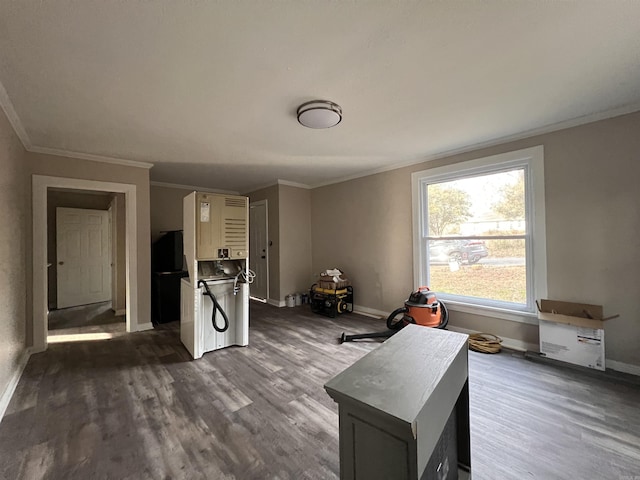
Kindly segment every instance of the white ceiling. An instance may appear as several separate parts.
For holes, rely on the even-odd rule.
[[[152,180],[245,192],[281,179],[313,186],[403,164],[570,121],[574,123],[640,109],[640,1],[394,1],[228,0],[204,1],[0,0],[0,81],[7,92],[2,103],[28,150],[63,152],[72,155],[93,155],[153,163]],[[330,99],[342,107],[345,119],[333,129],[313,130],[298,125],[295,114],[297,106],[312,99]]]

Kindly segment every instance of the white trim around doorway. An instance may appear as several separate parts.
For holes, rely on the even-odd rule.
[[[59,188],[125,193],[126,225],[126,332],[133,332],[146,329],[153,326],[138,323],[138,308],[139,304],[137,275],[138,269],[137,246],[137,220],[136,215],[137,209],[136,186],[132,184],[117,183],[38,175],[33,175],[32,181],[33,209],[33,276],[32,280],[33,322],[33,352],[45,351],[47,347],[48,313],[47,290],[47,188]]]
[[[266,245],[265,243],[266,267],[266,295],[264,299],[260,299],[263,301],[268,301],[270,293],[270,285],[269,281],[270,271],[269,266],[270,262],[269,227],[269,208],[267,199],[264,199],[249,203],[249,207],[254,206],[265,205],[265,237]]]

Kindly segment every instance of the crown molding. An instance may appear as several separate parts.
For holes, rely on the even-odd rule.
[[[250,193],[267,188],[278,185],[277,181],[273,182],[271,182],[267,184],[256,186],[258,187],[252,187],[249,189],[243,190],[242,193],[243,195],[247,195]]]
[[[317,183],[309,187],[313,189],[340,183],[377,174],[449,157],[478,150],[508,143],[558,131],[620,116],[640,111],[640,102],[587,115],[526,131],[486,141],[455,149],[448,150],[418,158],[395,163],[387,166],[348,176],[336,180]]]
[[[44,147],[33,146],[27,149],[30,153],[35,153],[52,155],[85,160],[97,162],[114,164],[133,167],[150,169],[155,165],[152,163],[129,160],[85,153],[64,150]]]
[[[189,191],[194,191],[210,193],[216,193],[238,195],[239,192],[231,190],[218,189],[199,186],[178,184],[170,183],[155,181],[150,181],[150,185],[155,186],[169,188],[191,190]]]
[[[254,187],[243,191],[245,195],[256,191],[268,188],[273,186],[282,185],[311,190],[316,187],[305,184],[286,180],[281,179],[277,179],[276,181]]]
[[[314,188],[309,185],[301,183],[286,180],[280,179],[278,179],[277,182],[278,185],[284,185],[299,188],[306,189],[310,189]]]
[[[9,122],[26,150],[30,149],[32,145],[28,135],[24,127],[15,110],[6,90],[0,81],[0,106],[6,115]]]
[[[106,163],[116,164],[134,167],[151,169],[153,167],[152,163],[136,161],[84,153],[70,151],[43,147],[34,146],[31,141],[13,105],[3,84],[0,81],[0,105],[13,129],[23,145],[26,151],[34,153],[46,154]]]

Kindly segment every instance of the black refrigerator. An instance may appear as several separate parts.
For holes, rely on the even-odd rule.
[[[162,236],[152,245],[152,323],[155,325],[180,320],[180,283],[182,278],[188,276],[188,272],[183,269],[183,238],[181,229],[175,231],[163,232]]]

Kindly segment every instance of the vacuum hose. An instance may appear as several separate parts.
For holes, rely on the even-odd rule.
[[[229,320],[225,312],[221,306],[218,302],[214,294],[210,290],[207,282],[203,280],[199,280],[197,286],[203,286],[205,290],[204,294],[208,296],[212,301],[213,305],[212,314],[212,318],[211,318],[213,327],[216,331],[221,333],[227,331],[229,327]],[[217,311],[220,311],[224,321],[224,327],[221,328],[217,326],[216,319]]]
[[[438,328],[445,329],[448,324],[448,310],[446,306],[443,302],[440,301],[439,304],[442,314],[441,312],[442,317],[440,325]]]
[[[402,313],[406,313],[409,309],[405,307],[400,307],[393,311],[388,317],[386,321],[387,328],[390,330],[400,330],[404,325],[403,318],[395,322],[393,322],[396,316]]]

